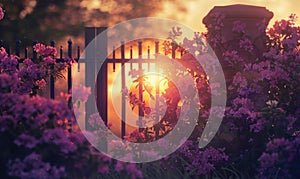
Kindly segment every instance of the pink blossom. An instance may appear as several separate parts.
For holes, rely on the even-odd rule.
[[[39,88],[43,88],[46,84],[46,82],[43,78],[42,80],[38,80],[37,79],[36,84]]]
[[[34,50],[41,55],[46,57],[47,56],[56,56],[56,54],[57,52],[55,47],[50,46],[46,46],[42,44],[38,43],[39,44],[34,45]]]
[[[0,7],[0,19],[1,21],[4,17],[4,9],[3,11],[2,7]]]
[[[6,52],[5,48],[1,47],[0,50],[0,59],[2,59],[8,56],[7,52]]]

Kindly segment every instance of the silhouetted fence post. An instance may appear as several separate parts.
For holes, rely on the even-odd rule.
[[[51,75],[50,78],[50,98],[53,99],[55,98],[55,81],[53,75]],[[55,47],[55,42],[56,41],[52,40],[51,39],[50,44],[52,47]]]
[[[15,53],[16,56],[20,57],[20,47],[21,41],[20,40],[16,40],[16,44]]]
[[[99,67],[100,64],[99,61],[104,59],[99,59],[100,53],[105,53],[104,56],[107,56],[107,44],[106,40],[102,42],[99,42],[98,39],[95,39],[100,33],[106,30],[106,27],[98,27],[100,28],[92,27],[86,27],[85,30],[85,47],[89,46],[90,47],[85,49],[85,85],[91,88],[91,94],[88,98],[86,105],[86,122],[85,120],[86,129],[89,130],[93,129],[93,126],[90,126],[88,122],[89,117],[98,110],[101,117],[105,124],[107,124],[107,64],[106,59],[103,65],[102,63],[101,70]],[[96,69],[100,69],[99,72]],[[96,85],[95,84],[96,79],[97,81]]]

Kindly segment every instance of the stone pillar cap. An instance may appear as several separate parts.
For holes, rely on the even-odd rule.
[[[272,12],[268,10],[264,7],[250,5],[236,4],[235,5],[221,6],[215,6],[208,14],[203,20],[203,23],[206,24],[211,20],[211,17],[209,15],[213,13],[221,13],[225,15],[225,18],[237,18],[235,17],[242,18],[251,18],[264,19],[267,21],[269,21],[273,16],[273,12]]]

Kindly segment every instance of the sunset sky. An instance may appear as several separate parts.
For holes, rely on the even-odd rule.
[[[209,1],[201,0],[191,0],[186,2],[187,12],[179,13],[172,11],[172,3],[165,3],[163,11],[157,13],[156,16],[161,17],[172,18],[170,19],[178,20],[187,25],[198,31],[205,31],[205,28],[201,21],[214,6],[224,6],[234,4],[245,4],[252,5],[263,6],[274,13],[274,16],[270,23],[270,24],[274,24],[275,20],[286,19],[292,12],[300,16],[300,5],[298,0],[286,0],[282,1],[272,0],[207,0]],[[297,22],[298,26],[300,24],[299,19]]]
[[[201,0],[188,0],[184,1],[178,1],[176,4],[172,1],[163,1],[162,9],[156,12],[155,12],[153,16],[158,17],[173,19],[185,24],[197,31],[205,31],[205,28],[201,21],[214,6],[223,6],[235,4],[246,4],[250,5],[263,6],[274,13],[274,16],[270,23],[270,24],[274,24],[275,20],[286,19],[291,13],[300,14],[300,5],[298,5],[297,0],[286,0],[282,1],[272,0],[207,0],[209,1]],[[116,22],[122,19],[117,19],[114,15],[121,11],[128,12],[133,11],[130,13],[135,14],[135,12],[129,5],[120,7],[117,0],[112,1],[100,0],[82,0],[81,6],[87,7],[87,10],[97,9],[108,12],[112,15],[108,18],[110,23]],[[99,19],[97,24],[94,20],[95,25],[99,25]],[[155,3],[162,3],[159,1]],[[298,26],[299,25],[299,21],[297,21]],[[185,8],[185,11],[181,10]],[[182,4],[177,4],[180,2]]]

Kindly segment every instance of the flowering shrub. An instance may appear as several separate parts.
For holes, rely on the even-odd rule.
[[[260,177],[276,176],[281,177],[299,177],[299,174],[293,165],[297,165],[296,159],[299,154],[298,150],[292,149],[297,145],[299,126],[299,96],[297,92],[300,88],[299,84],[300,80],[299,71],[300,62],[299,60],[300,28],[295,26],[295,15],[291,15],[289,20],[283,20],[275,22],[274,26],[267,30],[266,51],[256,58],[251,58],[253,52],[257,53],[259,50],[255,48],[255,42],[245,34],[245,25],[239,21],[234,22],[233,29],[234,35],[239,37],[239,46],[233,50],[231,48],[227,49],[223,43],[216,44],[217,48],[221,48],[223,52],[222,56],[228,65],[236,70],[228,80],[228,100],[230,104],[227,108],[223,126],[218,141],[230,142],[226,149],[235,157],[230,160],[240,164],[237,168],[245,173],[254,171],[258,172]],[[208,40],[214,44],[218,37],[212,36],[220,33],[210,29],[207,35]],[[257,162],[260,163],[260,167],[247,165],[246,163],[253,164]],[[258,27],[266,25],[263,21]],[[286,158],[284,152],[291,154]],[[288,159],[291,163],[287,162]],[[285,145],[285,147],[279,147]]]
[[[3,48],[0,49],[0,136],[1,143],[0,168],[7,173],[2,173],[1,177],[39,178],[90,177],[94,177],[98,175],[105,175],[114,169],[115,162],[97,151],[90,145],[82,133],[75,124],[73,111],[68,106],[66,100],[69,95],[61,95],[66,99],[58,100],[50,100],[37,95],[36,90],[45,86],[47,77],[51,75],[55,77],[60,77],[62,70],[71,65],[72,60],[68,59],[56,62],[55,57],[56,52],[55,48],[39,44],[34,46],[35,51],[39,53],[39,58],[35,60],[25,59],[22,65],[19,67],[19,57],[11,55],[9,57]],[[132,178],[141,178],[142,176],[137,167],[133,164],[128,165],[123,162],[124,167],[118,171],[126,173]],[[75,101],[80,102],[85,102],[90,89],[86,88],[75,87],[74,92],[80,97]],[[69,125],[71,122],[73,126],[73,131],[69,132]],[[92,115],[89,122],[96,126]],[[97,133],[102,132],[99,127]]]
[[[23,178],[32,178],[36,177],[51,178],[90,176],[109,172],[114,165],[113,161],[99,152],[94,150],[86,140],[82,133],[75,128],[71,133],[67,130],[68,126],[69,120],[73,120],[73,112],[68,107],[65,102],[46,99],[41,97],[31,97],[27,95],[5,93],[0,95],[1,99],[1,106],[0,119],[1,127],[0,134],[2,151],[1,158],[1,168],[7,168],[8,176],[15,176]],[[93,118],[91,118],[91,124],[93,124]],[[100,134],[100,128],[96,131]],[[132,172],[130,175],[135,176]],[[33,159],[35,162],[31,162]],[[127,170],[125,166],[124,170]],[[125,162],[123,165],[126,166]]]
[[[15,93],[21,94],[25,94],[36,95],[37,91],[42,88],[46,85],[46,79],[51,75],[56,78],[62,77],[62,71],[69,67],[73,61],[69,57],[64,60],[57,62],[55,58],[56,52],[54,47],[47,46],[40,44],[36,44],[34,47],[35,51],[39,54],[39,58],[34,60],[29,59],[25,59],[22,64],[22,68],[18,70],[19,64],[19,57],[12,55],[8,56],[4,48],[0,48],[0,70],[1,74],[5,74],[9,74],[12,81],[10,82],[14,84],[13,86],[7,86],[4,90]],[[4,75],[3,78],[8,78]]]

